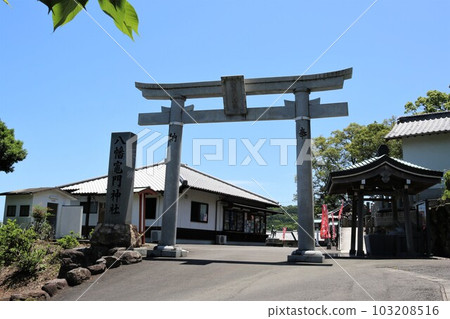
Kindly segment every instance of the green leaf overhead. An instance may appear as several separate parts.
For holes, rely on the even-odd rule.
[[[136,12],[133,6],[127,0],[98,0],[99,4],[102,10],[114,20],[116,27],[132,39],[133,39],[133,31],[138,35],[138,28],[139,20]],[[37,0],[44,4],[48,9],[48,13],[52,12],[53,26],[54,30],[63,25],[69,22],[83,9],[85,9],[88,0]],[[7,4],[8,0],[2,0]]]
[[[131,38],[133,39],[133,31],[138,35],[138,25],[139,21],[135,10],[129,2],[125,0],[98,0],[100,6],[102,10],[114,20],[116,27]]]
[[[53,24],[54,30],[63,25],[69,22],[84,8],[88,1],[89,0],[77,0],[79,1],[71,0],[61,0],[59,1],[53,1],[56,2],[52,7],[52,12]]]

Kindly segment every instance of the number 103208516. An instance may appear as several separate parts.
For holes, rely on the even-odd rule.
[[[407,306],[381,306],[373,305],[373,316],[435,316],[439,315],[439,306],[432,306],[428,305],[424,306],[413,306],[415,305]]]

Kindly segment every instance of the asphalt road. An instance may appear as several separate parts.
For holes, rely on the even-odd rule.
[[[229,300],[242,301],[268,300],[279,301],[373,301],[435,301],[446,300],[446,293],[450,293],[450,260],[441,258],[431,259],[352,259],[346,258],[334,259],[326,259],[324,264],[288,264],[286,261],[293,248],[252,246],[183,245],[183,248],[190,251],[188,257],[175,259],[165,258],[148,259],[136,264],[108,270],[105,274],[96,276],[79,286],[66,288],[51,300],[130,301],[204,301],[208,300],[225,301]]]

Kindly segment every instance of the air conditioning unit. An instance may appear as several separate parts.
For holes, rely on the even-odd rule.
[[[216,244],[221,245],[225,245],[227,242],[227,236],[225,235],[216,235]]]
[[[161,231],[159,230],[152,230],[151,233],[151,242],[154,243],[158,243],[161,239]]]

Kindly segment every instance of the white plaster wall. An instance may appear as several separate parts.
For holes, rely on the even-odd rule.
[[[214,194],[193,190],[189,190],[179,201],[179,211],[178,215],[177,226],[181,228],[199,229],[208,230],[215,230],[216,218],[216,201],[219,200],[219,196]],[[190,218],[191,216],[191,202],[194,201],[208,204],[208,223],[195,222],[191,222]],[[219,215],[218,218],[219,221]]]
[[[402,139],[403,146],[403,156],[404,160],[423,167],[434,170],[442,171],[444,172],[450,169],[450,133],[445,134],[411,137]],[[442,179],[442,182],[433,186],[416,196],[416,201],[417,201],[429,198],[437,198],[441,196],[444,188],[444,182]]]
[[[69,235],[72,230],[76,234],[81,234],[82,230],[82,224],[83,206],[71,206],[63,205],[61,211],[61,220],[59,225],[60,227],[56,231],[55,237],[60,238],[64,236]]]
[[[422,136],[404,138],[402,139],[403,147],[403,159],[414,164],[434,170],[445,171],[450,169],[450,133],[443,134]]]
[[[135,225],[139,227],[139,194],[135,193],[133,194],[132,209],[131,224]]]
[[[48,203],[54,203],[58,204],[58,208],[56,214],[56,233],[58,233],[61,226],[61,211],[63,205],[71,205],[71,197],[66,196],[62,193],[56,191],[48,190],[50,191],[45,191],[33,194],[32,207],[38,205],[46,208]]]
[[[98,212],[98,210],[96,214],[92,214],[92,212],[89,216],[89,226],[95,226],[97,225],[99,216]],[[86,214],[83,213],[82,221],[82,225],[85,225],[86,221]]]
[[[23,224],[25,225],[31,223],[32,219],[31,214],[32,216],[32,196],[30,195],[8,195],[7,197],[6,195],[5,203],[3,219],[3,223],[7,223],[7,219],[15,219],[12,217],[10,218],[6,217],[7,207],[8,206],[16,206],[16,214],[15,218],[16,218],[19,224]],[[30,216],[28,217],[19,217],[20,209],[21,204],[22,205],[29,205],[30,207]]]
[[[139,194],[135,193],[133,196],[132,205],[132,210],[131,223],[137,226],[139,225]],[[96,226],[98,222],[99,214],[97,211],[97,214],[90,214],[89,221],[89,226]],[[157,204],[157,217],[162,214],[162,197],[158,197]],[[73,202],[72,201],[72,205],[78,205],[82,202],[87,202],[87,196],[77,196],[78,200]],[[93,200],[99,202],[105,202],[106,198],[105,196],[96,195]],[[146,226],[152,225],[156,220],[146,220]],[[85,225],[86,214],[83,213],[82,225]],[[159,220],[152,226],[161,226],[161,221]]]

